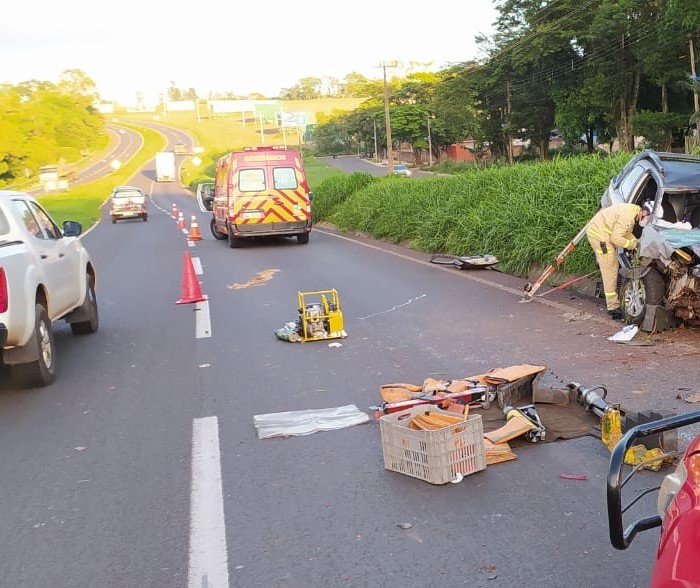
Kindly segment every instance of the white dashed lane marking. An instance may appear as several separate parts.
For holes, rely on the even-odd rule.
[[[193,419],[191,480],[188,588],[228,588],[229,584],[221,468],[218,420],[216,416]]]

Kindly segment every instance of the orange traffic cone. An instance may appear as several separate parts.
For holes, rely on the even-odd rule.
[[[171,215],[173,219],[177,219],[178,218],[178,214],[177,207],[175,203],[173,203],[172,206],[172,210]]]
[[[182,211],[179,212],[178,221],[178,228],[182,230],[186,230],[186,226],[183,213]]]
[[[191,220],[188,237],[191,240],[197,241],[202,239],[196,216],[197,215],[192,215]]]
[[[176,304],[184,304],[198,302],[207,300],[206,296],[202,294],[200,285],[197,279],[190,254],[186,251],[184,255],[184,259],[182,283],[182,294],[180,299],[176,301]]]

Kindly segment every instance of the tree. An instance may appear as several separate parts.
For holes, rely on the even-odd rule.
[[[281,93],[281,98],[288,100],[309,100],[321,97],[320,90],[322,83],[321,78],[315,77],[307,77],[299,80],[297,84],[291,88],[283,89]]]
[[[174,81],[171,81],[167,91],[168,101],[174,102],[182,100],[182,92],[176,85]]]
[[[58,86],[59,91],[73,97],[81,97],[87,99],[90,103],[94,103],[99,100],[99,95],[95,81],[81,69],[69,69],[63,71],[59,77]]]
[[[0,107],[4,114],[0,122],[0,184],[7,185],[36,172],[41,165],[79,159],[81,150],[92,148],[104,132],[102,118],[93,108],[91,99],[79,93],[81,86],[71,86],[65,79],[62,86],[35,80],[31,80],[14,86],[6,85],[0,86]],[[88,85],[81,87],[90,89]]]

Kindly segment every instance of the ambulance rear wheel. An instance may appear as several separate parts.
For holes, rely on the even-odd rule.
[[[229,247],[232,248],[240,248],[241,246],[241,239],[238,238],[234,236],[233,231],[230,225],[228,231],[229,229],[228,237]]]
[[[309,241],[309,233],[305,233],[303,234],[298,234],[296,238],[297,238],[298,245],[299,244],[307,244]]]
[[[211,232],[215,239],[220,240],[224,240],[228,237],[227,236],[226,234],[219,231],[216,227],[215,223],[215,219],[212,217],[210,224],[210,228]]]

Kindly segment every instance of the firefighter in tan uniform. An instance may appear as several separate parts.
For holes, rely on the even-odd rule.
[[[622,319],[622,312],[620,308],[620,302],[617,291],[618,264],[617,247],[631,250],[637,248],[638,240],[632,233],[636,223],[643,227],[647,225],[653,204],[649,202],[642,206],[626,203],[613,205],[598,211],[591,221],[586,233],[589,242],[595,254],[601,274],[608,313],[615,320]]]

